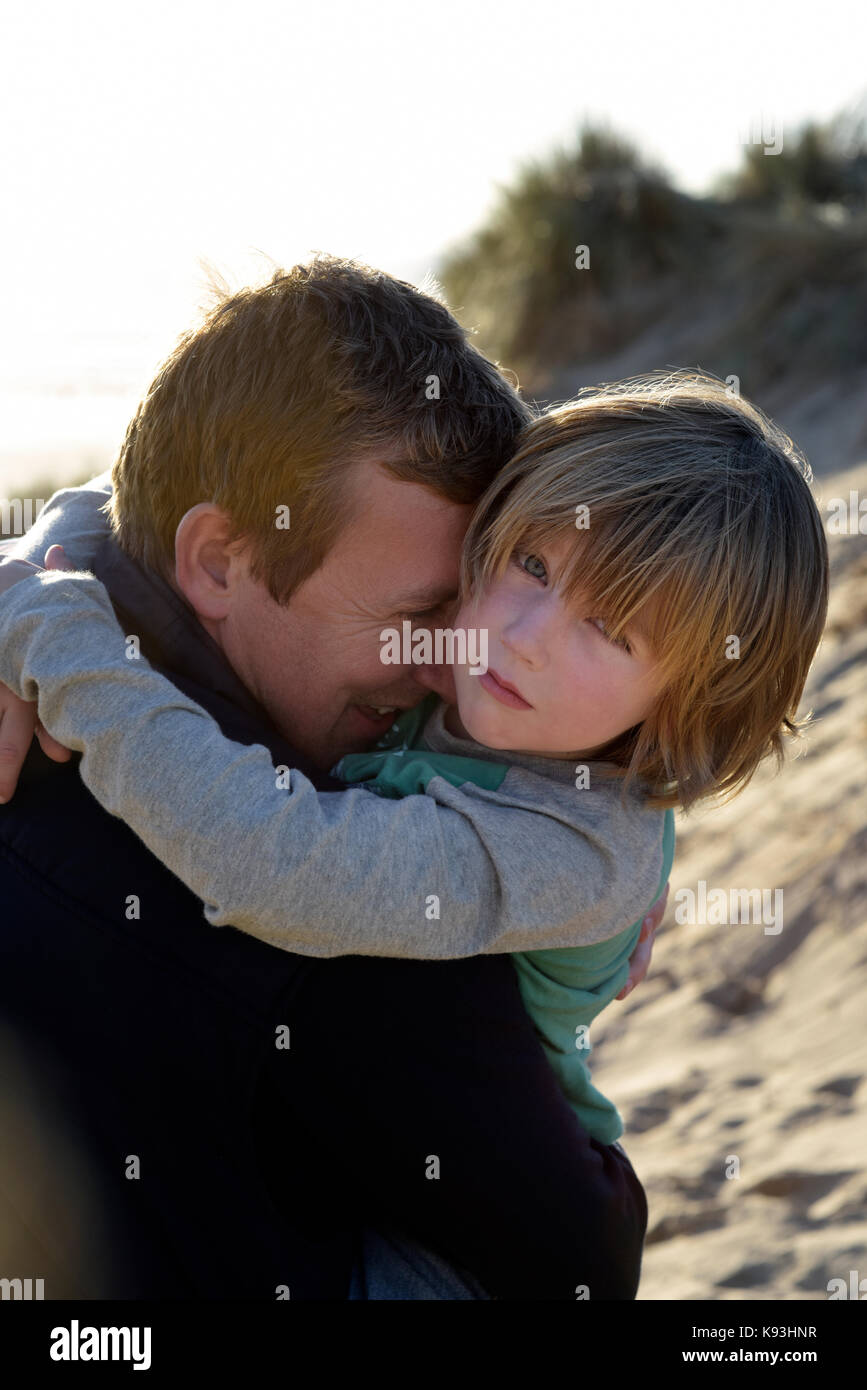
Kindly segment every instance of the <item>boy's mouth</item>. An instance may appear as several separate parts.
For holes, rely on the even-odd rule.
[[[532,709],[533,707],[510,682],[501,677],[489,667],[487,671],[478,677],[479,683],[496,699],[511,708],[518,709]]]

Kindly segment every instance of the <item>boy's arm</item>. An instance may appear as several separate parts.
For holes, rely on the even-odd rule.
[[[132,827],[154,854],[206,903],[205,915],[213,925],[232,925],[278,947],[313,956],[353,954],[443,959],[575,944],[587,923],[609,936],[640,914],[658,882],[662,852],[651,838],[625,874],[610,843],[590,826],[585,835],[529,804],[522,809],[467,795],[437,780],[427,795],[388,802],[363,789],[321,794],[294,769],[277,776],[267,749],[241,746],[225,738],[212,718],[143,660],[131,661],[105,589],[93,576],[44,573],[13,586],[0,600],[0,679],[22,698],[37,701],[47,731],[67,746],[82,750],[81,776],[98,801]],[[544,869],[514,851],[525,844],[530,824],[544,839]],[[526,880],[535,871],[538,892],[527,894]]]
[[[75,569],[85,569],[89,567],[100,544],[110,529],[108,516],[102,509],[111,495],[110,469],[81,486],[59,490],[52,495],[30,529],[4,550],[11,558],[27,560],[38,565],[42,565],[46,549],[55,544],[61,544]]]
[[[110,530],[109,517],[103,509],[112,492],[110,468],[81,486],[62,489],[54,493],[39,514],[33,526],[22,536],[0,541],[0,562],[25,561],[41,566],[50,547],[59,545],[64,548],[69,568],[89,569],[103,540]],[[6,704],[0,713],[0,803],[11,798],[35,735],[45,755],[56,762],[69,761],[70,752],[48,734],[36,717],[35,706],[19,703],[11,705],[12,695],[0,693],[0,701]]]

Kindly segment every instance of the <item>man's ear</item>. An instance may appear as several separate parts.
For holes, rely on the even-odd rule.
[[[203,622],[220,622],[229,616],[238,580],[243,563],[240,558],[242,547],[238,541],[229,542],[230,524],[228,514],[214,504],[204,502],[195,505],[184,514],[177,528],[175,540],[175,573],[177,586]]]

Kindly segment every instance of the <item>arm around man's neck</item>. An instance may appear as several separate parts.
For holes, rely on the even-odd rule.
[[[40,513],[33,525],[24,535],[15,539],[6,552],[11,558],[28,560],[42,566],[47,548],[56,544],[62,545],[68,558],[76,569],[90,569],[97,550],[110,529],[109,516],[102,510],[112,491],[110,468],[81,486],[62,489],[54,493]]]

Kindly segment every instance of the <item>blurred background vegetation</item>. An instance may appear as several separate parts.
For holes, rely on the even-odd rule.
[[[823,125],[811,123],[788,135],[779,154],[766,153],[763,144],[745,144],[741,165],[703,198],[678,191],[662,168],[647,162],[640,149],[608,127],[590,124],[579,131],[573,145],[525,165],[512,185],[503,189],[488,222],[446,256],[439,271],[446,297],[462,322],[476,329],[479,347],[518,375],[524,392],[540,400],[565,399],[580,386],[654,368],[700,366],[724,378],[736,374],[741,391],[809,436],[805,448],[822,443],[809,417],[840,407],[848,412],[827,464],[842,465],[867,452],[867,400],[863,400],[867,359],[867,122],[862,114],[846,113]],[[588,269],[575,268],[581,246],[588,247]]]

